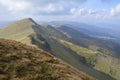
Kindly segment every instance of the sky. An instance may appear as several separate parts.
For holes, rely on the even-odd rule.
[[[114,22],[119,23],[120,19],[120,0],[0,0],[0,22],[11,21],[19,20],[25,18],[30,17],[37,21],[70,21],[87,22]]]

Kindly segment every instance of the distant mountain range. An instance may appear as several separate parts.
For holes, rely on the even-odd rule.
[[[86,34],[92,36],[99,38],[108,39],[116,40],[118,43],[120,38],[119,36],[120,34],[120,30],[119,25],[113,24],[108,23],[110,24],[105,23],[107,24],[103,23],[95,24],[94,25],[82,23],[77,22],[73,22],[63,21],[65,22],[61,21],[52,21],[54,22],[50,22],[47,24],[54,25],[59,25],[57,24],[62,25],[67,25],[67,26],[77,30]]]
[[[99,80],[119,80],[120,78],[120,58],[119,60],[120,54],[119,55],[120,49],[120,47],[119,43],[115,40],[113,40],[115,37],[111,35],[106,33],[106,30],[103,30],[95,27],[90,29],[91,25],[82,24],[74,23],[67,23],[63,22],[59,23],[55,23],[41,24],[43,25],[38,24],[33,20],[31,18],[27,18],[19,21],[18,21],[6,26],[0,30],[0,38],[15,40],[23,43],[29,45],[33,45],[38,47],[48,52],[58,58],[64,61],[81,71]]]

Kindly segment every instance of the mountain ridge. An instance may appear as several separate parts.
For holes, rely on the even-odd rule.
[[[84,42],[84,39],[88,38],[88,42],[89,41],[89,37],[69,28],[68,28],[67,32],[64,28],[64,30],[60,29],[53,28],[51,25],[43,25],[35,24],[34,21],[29,20],[29,18],[26,18],[28,19],[24,19],[16,22],[12,24],[15,24],[13,25],[8,25],[4,30],[3,28],[0,32],[0,38],[10,39],[22,42],[23,43],[31,45],[34,45],[44,50],[49,52],[53,55],[59,58],[73,66],[81,71],[81,70],[86,73],[94,77],[99,80],[104,80],[108,79],[111,80],[115,80],[115,79],[106,74],[103,73],[94,69],[86,64],[87,63],[85,58],[83,56],[76,54],[76,52],[71,49],[70,48],[65,46],[57,40],[57,39],[61,40],[69,41],[73,43],[76,41],[76,45],[80,39],[76,39],[82,36]],[[14,30],[11,30],[11,26],[13,28]],[[19,25],[16,23],[20,23]],[[14,29],[16,28],[18,28],[19,29]],[[86,45],[88,45],[87,42]],[[54,38],[58,38],[56,39]],[[81,44],[83,44],[82,42]],[[78,46],[80,46],[79,44]],[[76,32],[73,32],[74,31]],[[75,37],[76,36],[78,37]]]

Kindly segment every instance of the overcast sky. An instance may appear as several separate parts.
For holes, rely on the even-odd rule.
[[[0,21],[7,21],[18,20],[23,18],[30,17],[38,21],[58,21],[58,20],[62,21],[66,20],[71,21],[80,21],[78,22],[85,21],[101,21],[116,22],[120,21],[120,0],[0,0]]]

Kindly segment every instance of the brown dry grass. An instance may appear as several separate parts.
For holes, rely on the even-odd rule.
[[[37,48],[32,46],[28,46],[19,42],[18,42],[11,40],[7,40],[1,39],[0,42],[0,80],[94,80],[93,78],[89,76],[82,72],[80,72],[72,67],[65,63],[60,60],[57,59],[53,56]]]

